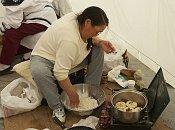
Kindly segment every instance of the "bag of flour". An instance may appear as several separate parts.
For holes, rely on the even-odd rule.
[[[33,110],[34,109],[41,104],[42,97],[37,88],[30,83],[26,80],[22,78],[19,78],[14,80],[4,88],[1,92],[1,100],[3,115],[5,117],[7,117],[21,113]]]

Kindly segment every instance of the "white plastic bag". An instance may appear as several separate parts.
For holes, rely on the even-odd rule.
[[[116,53],[112,53],[106,54],[105,52],[104,58],[104,62],[103,71],[108,71],[118,66],[119,65],[124,65],[123,61],[123,57],[122,56],[125,52],[126,51],[125,47],[120,45],[121,44],[117,44],[114,40],[110,40],[113,45],[115,48],[116,49]]]
[[[112,69],[118,66],[119,65],[123,65],[123,58],[121,53],[112,53],[108,54],[105,54],[104,57],[104,62],[103,71],[107,71]]]
[[[42,97],[37,88],[35,87],[26,80],[22,78],[19,78],[14,80],[4,88],[1,92],[1,101],[4,117],[7,117],[21,113],[35,109],[36,107],[40,105],[42,98]]]
[[[120,74],[120,70],[124,69],[128,69],[126,67],[119,65],[118,66],[114,68],[110,71],[108,73],[108,81],[113,82],[117,82],[121,87],[126,88],[129,84],[128,80],[127,80],[121,75]]]
[[[98,118],[94,116],[90,116],[85,119],[81,119],[78,123],[72,125],[74,126],[71,127],[80,126],[84,126],[89,127],[95,130],[96,128],[97,123],[98,125],[99,118]]]

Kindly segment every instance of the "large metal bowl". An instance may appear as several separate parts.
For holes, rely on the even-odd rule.
[[[146,96],[141,92],[135,90],[129,89],[123,89],[125,90],[121,90],[117,92],[112,96],[111,103],[113,107],[114,113],[114,117],[120,121],[120,122],[125,123],[134,123],[139,121],[143,114],[143,112],[145,109],[148,103],[148,100]],[[118,110],[115,106],[116,103],[120,101],[124,101],[124,102],[128,101],[129,100],[139,103],[138,104],[141,108],[142,106],[142,110],[137,112],[125,112]]]
[[[88,110],[79,110],[79,111],[74,109],[69,106],[68,105],[67,101],[69,101],[69,99],[66,93],[64,92],[62,92],[60,97],[61,99],[62,104],[63,104],[66,109],[73,112],[78,115],[83,116],[89,115],[92,114],[93,110],[97,108],[102,105],[105,100],[105,94],[103,90],[98,86],[94,86],[87,84],[74,84],[75,88],[76,86],[77,93],[79,93],[84,94],[84,93],[88,94],[88,96],[92,97],[97,100],[98,106],[90,109]]]

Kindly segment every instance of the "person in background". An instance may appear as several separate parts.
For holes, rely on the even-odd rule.
[[[1,0],[1,2],[5,8],[6,13],[4,18],[3,19],[2,23],[0,23],[0,35],[2,35],[2,43],[3,45],[0,58],[0,76],[8,73],[11,69],[11,65],[17,54],[25,54],[23,55],[28,57],[27,58],[23,57],[26,59],[30,57],[30,53],[35,45],[37,41],[42,34],[41,32],[45,31],[52,23],[54,21],[58,18],[67,13],[72,11],[70,6],[67,0]],[[56,13],[54,12],[57,11]]]
[[[104,52],[109,53],[116,51],[112,44],[108,41],[102,40],[97,37],[108,25],[109,21],[105,13],[102,9],[98,7],[93,6],[85,9],[82,13],[78,14],[72,12],[64,16],[53,23],[46,31],[41,37],[34,48],[31,55],[30,68],[33,79],[46,100],[47,100],[49,106],[53,111],[53,116],[58,118],[60,121],[65,122],[65,114],[64,109],[60,101],[60,96],[61,90],[65,91],[69,98],[71,107],[78,107],[79,103],[79,97],[76,92],[75,88],[70,81],[68,75],[75,70],[80,66],[87,65],[87,75],[85,79],[85,83],[91,84],[95,86],[99,86],[100,84],[101,78],[104,59]]]
[[[52,4],[54,8],[55,12],[57,16],[57,18],[59,18],[63,16],[68,13],[72,12],[71,4],[70,4],[69,0],[49,0],[52,1]],[[33,49],[38,40],[44,32],[44,31],[33,35],[32,35],[25,37],[22,39],[20,44],[23,46],[24,46],[30,49]],[[24,60],[29,59],[31,52],[27,53],[25,53],[23,57]]]
[[[63,16],[68,13],[72,12],[72,8],[70,3],[69,0],[53,0],[52,3],[52,4],[54,7],[56,13],[58,17],[59,18]]]

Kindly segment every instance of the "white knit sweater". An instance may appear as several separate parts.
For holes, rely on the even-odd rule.
[[[58,81],[63,80],[67,78],[69,73],[70,69],[75,67],[82,62],[89,53],[86,48],[87,43],[83,42],[80,35],[79,30],[78,24],[76,19],[76,15],[72,12],[64,16],[53,23],[46,31],[41,37],[37,43],[32,53],[32,55],[37,55],[45,58],[52,61],[55,61],[54,70],[54,74]]]

